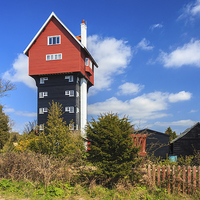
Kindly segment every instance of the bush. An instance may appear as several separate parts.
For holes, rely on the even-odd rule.
[[[87,126],[86,131],[87,137],[90,142],[89,149],[88,159],[91,163],[97,167],[97,171],[91,172],[97,179],[101,181],[105,181],[111,185],[115,183],[121,178],[125,178],[129,177],[132,181],[134,177],[133,168],[138,161],[137,156],[139,149],[133,145],[132,137],[131,136],[132,132],[131,128],[133,127],[130,123],[129,119],[125,117],[119,120],[118,114],[109,113],[108,114],[100,115],[97,121],[94,118]]]

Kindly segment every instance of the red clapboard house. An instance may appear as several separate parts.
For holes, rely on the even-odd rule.
[[[72,32],[66,27],[56,15],[52,12],[49,17],[24,51],[24,54],[29,57],[29,74],[36,82],[38,90],[38,103],[37,118],[40,129],[43,129],[43,125],[46,124],[49,105],[52,101],[61,103],[64,109],[64,119],[72,130],[76,129],[79,130],[83,130],[87,122],[87,94],[89,87],[94,86],[94,67],[99,67],[87,49],[87,28],[84,19],[81,24],[81,36],[74,36]],[[72,124],[69,123],[73,120]]]

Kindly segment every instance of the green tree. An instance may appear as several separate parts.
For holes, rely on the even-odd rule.
[[[108,183],[112,184],[116,182],[121,178],[129,176],[133,178],[133,168],[138,160],[136,157],[140,148],[133,146],[132,136],[131,138],[132,131],[131,128],[133,127],[130,123],[129,119],[125,117],[120,119],[117,114],[109,113],[105,114],[101,114],[98,118],[98,120],[92,119],[92,121],[88,123],[86,130],[87,137],[90,142],[89,146],[89,150],[88,159],[94,165],[98,168],[93,174],[98,177],[102,180],[110,180]]]
[[[82,152],[84,148],[82,139],[78,133],[76,138],[71,131],[70,131],[68,126],[66,126],[66,122],[62,120],[64,119],[62,117],[63,113],[62,109],[63,111],[62,105],[56,102],[52,101],[52,102],[48,111],[47,123],[44,127],[44,130],[39,133],[39,138],[38,142],[39,150],[43,153],[50,155],[61,156],[69,154],[77,153],[77,152],[81,153]]]
[[[7,141],[8,141],[10,136],[9,129],[10,129],[9,126],[9,118],[3,111],[3,107],[4,106],[0,105],[0,149],[3,149],[3,147]]]
[[[174,131],[172,131],[171,127],[168,127],[165,132],[165,134],[171,135],[170,136],[169,141],[170,141],[174,140],[177,136],[176,132]]]

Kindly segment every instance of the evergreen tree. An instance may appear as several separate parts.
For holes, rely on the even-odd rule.
[[[119,119],[118,114],[109,113],[108,114],[100,115],[97,121],[94,118],[87,126],[86,131],[87,137],[90,143],[88,147],[89,151],[88,160],[99,168],[94,173],[94,175],[101,178],[101,180],[110,180],[109,183],[113,183],[117,182],[120,178],[133,175],[132,170],[135,165],[137,161],[136,157],[140,148],[133,146],[132,136],[131,138],[132,131],[131,128],[133,127],[130,122],[126,117]]]
[[[3,111],[3,107],[4,106],[0,105],[0,149],[3,149],[3,147],[7,141],[8,141],[10,136],[9,129],[9,118]]]
[[[175,131],[172,131],[171,127],[168,127],[165,132],[165,134],[171,135],[170,136],[169,141],[170,141],[174,140],[177,136]]]

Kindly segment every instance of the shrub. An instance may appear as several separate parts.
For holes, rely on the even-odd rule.
[[[133,168],[136,164],[138,160],[136,157],[140,148],[133,146],[133,142],[131,136],[132,133],[131,128],[133,127],[130,123],[129,119],[127,117],[119,118],[117,114],[108,113],[106,114],[102,114],[99,116],[97,121],[94,119],[88,124],[86,129],[87,137],[90,142],[89,149],[88,160],[98,168],[98,169],[91,173],[96,176],[97,180],[105,181],[110,184],[116,183],[120,178],[125,178],[129,177],[132,181],[134,177]]]

